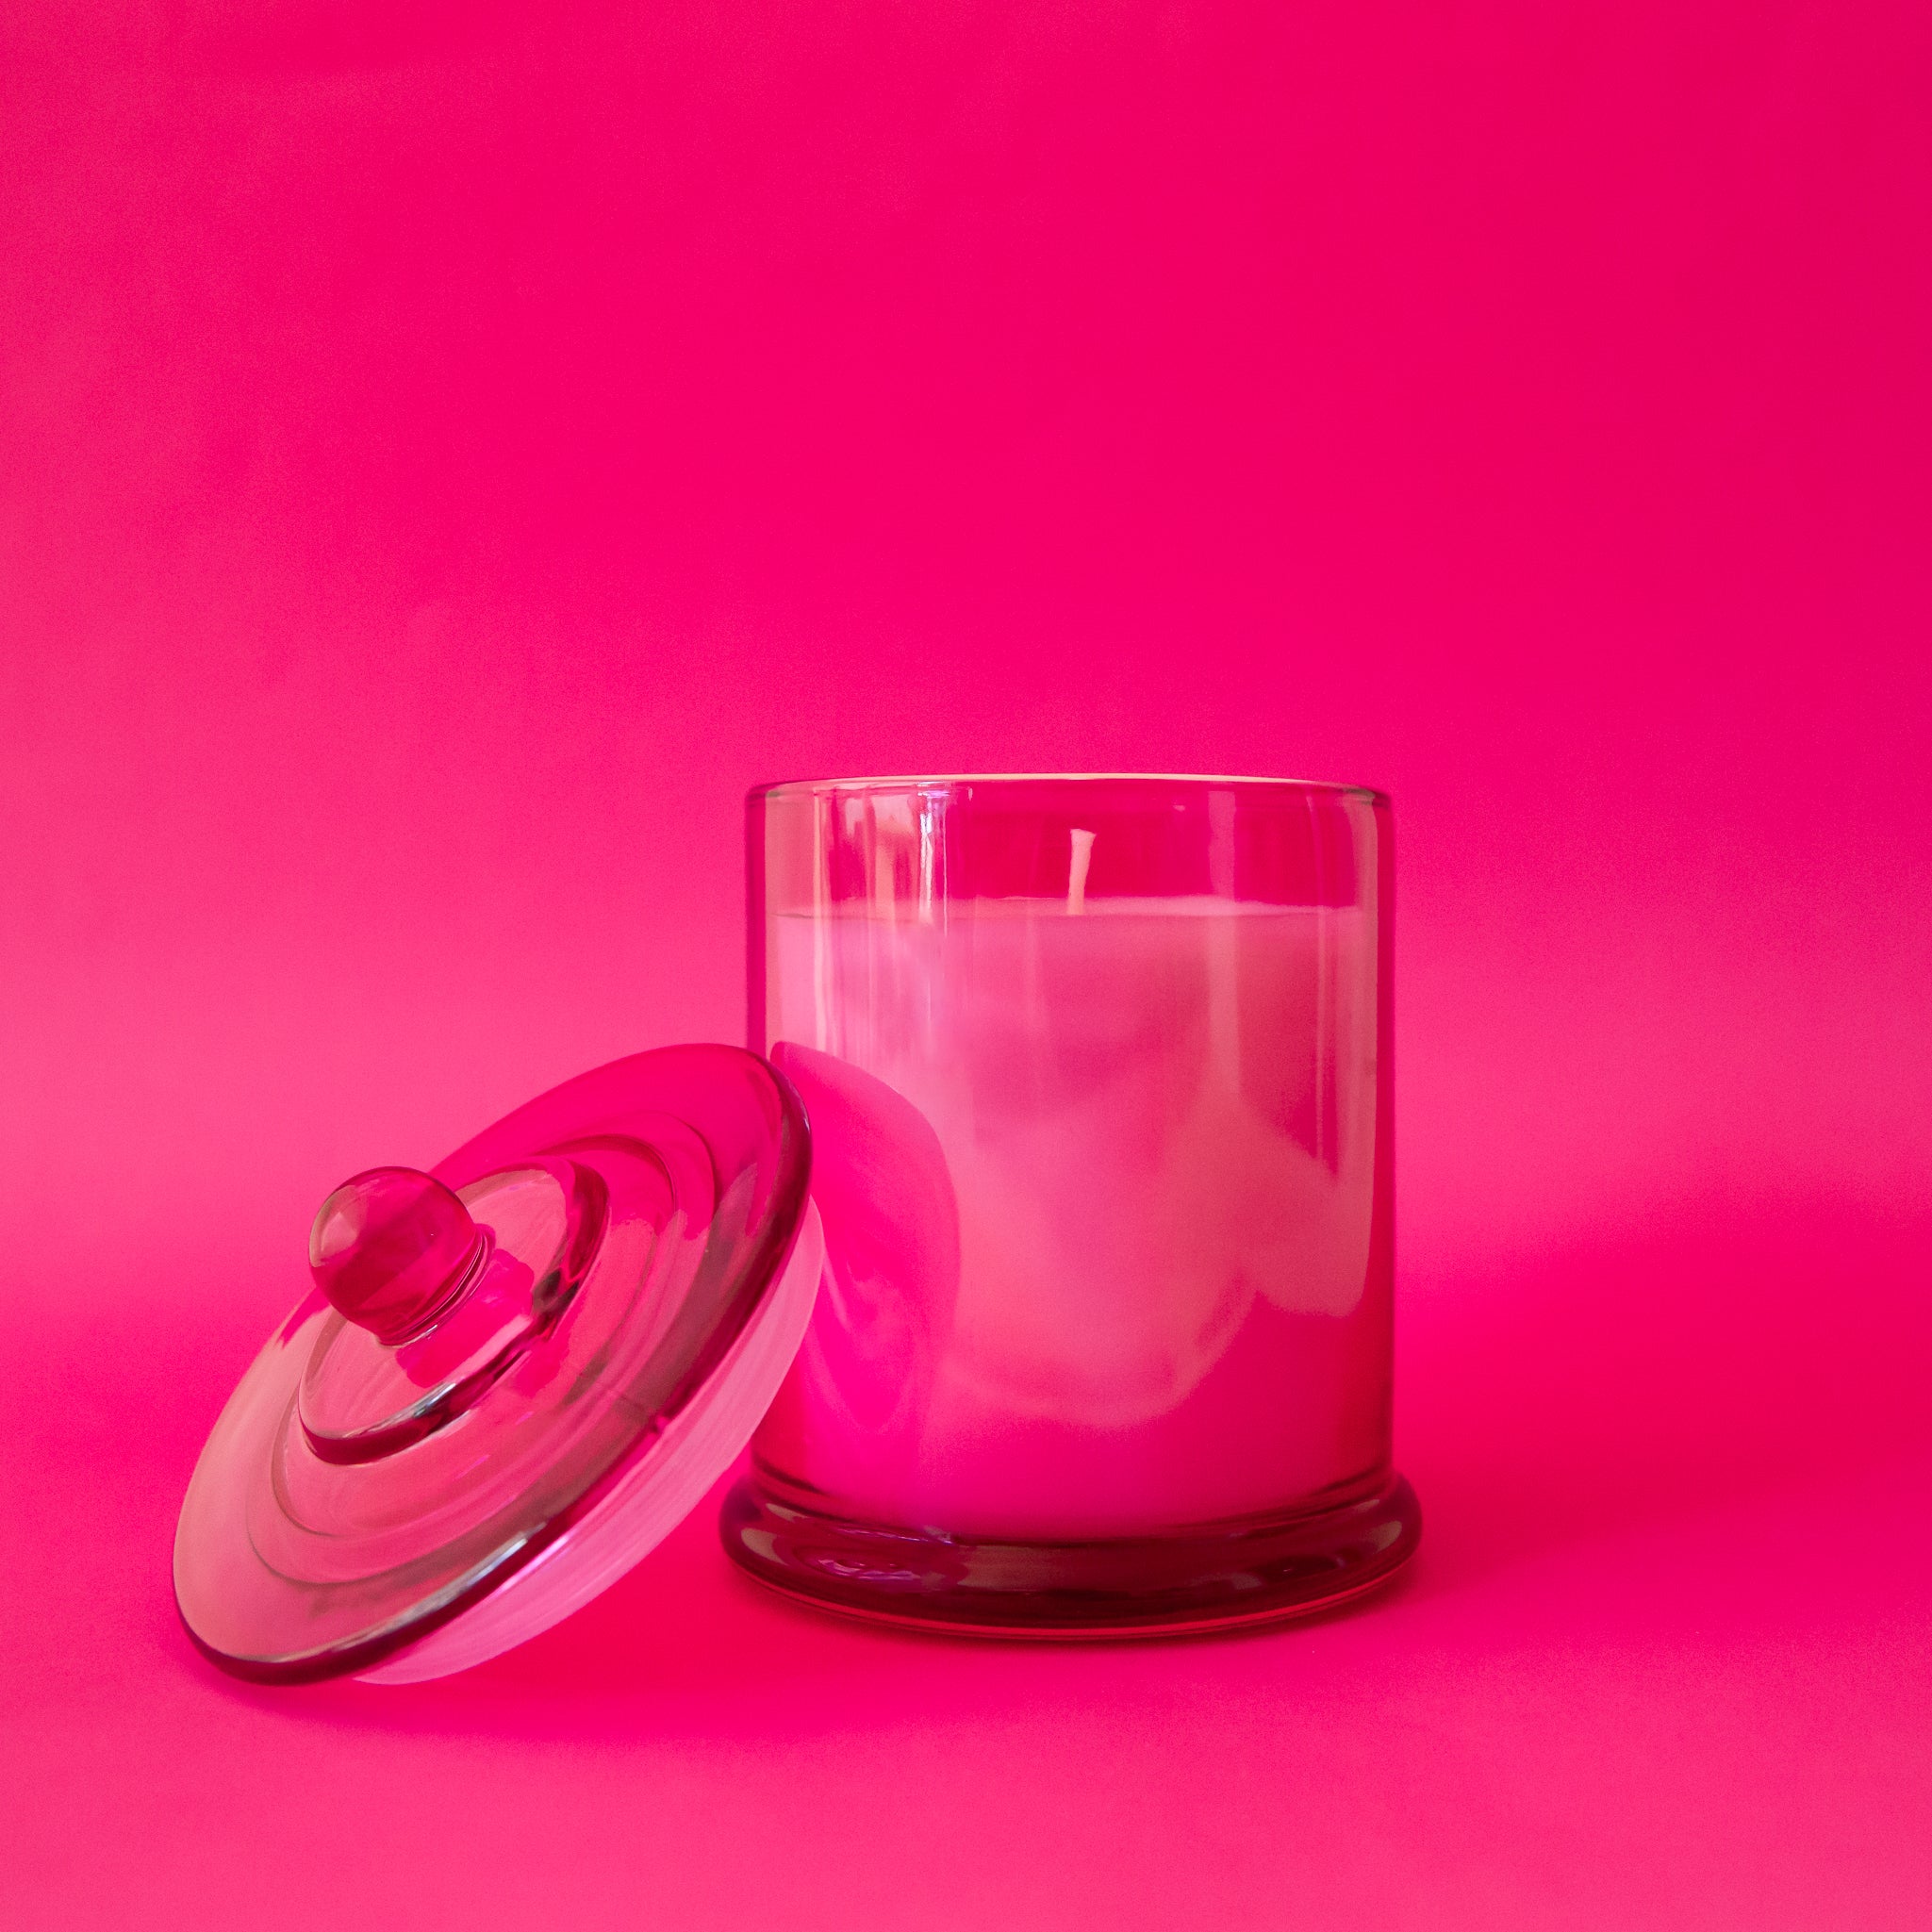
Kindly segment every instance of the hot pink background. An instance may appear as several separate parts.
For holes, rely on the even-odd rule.
[[[1932,15],[1907,1],[1633,4],[543,6],[520,0],[25,0],[0,12],[0,1914],[12,1924],[255,1924],[1901,1926],[1932,1919],[1932,674],[1927,674]],[[332,1183],[372,1161],[424,1164],[538,1087],[630,1049],[742,1032],[740,791],[778,774],[992,768],[1197,768],[1346,777],[1390,787],[1399,825],[1400,1454],[1429,1516],[1412,1576],[1372,1611],[1244,1641],[1072,1651],[947,1645],[816,1621],[739,1581],[700,1520],[603,1601],[517,1655],[438,1687],[259,1693],[211,1674],[176,1629],[166,1577],[173,1512],[203,1434],[259,1338],[297,1295],[306,1221]]]

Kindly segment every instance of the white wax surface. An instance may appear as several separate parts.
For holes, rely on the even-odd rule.
[[[830,1269],[814,1334],[758,1445],[768,1463],[856,1514],[963,1534],[1047,1537],[1112,1534],[1263,1511],[1372,1470],[1386,1452],[1387,1280],[1370,1280],[1376,1129],[1374,917],[1356,907],[1286,907],[1202,899],[965,901],[941,906],[932,920],[841,911],[777,918],[769,1016],[774,1060],[797,1081],[815,1119],[815,1187],[826,1214]],[[883,1214],[903,1237],[883,1247],[864,1225]]]

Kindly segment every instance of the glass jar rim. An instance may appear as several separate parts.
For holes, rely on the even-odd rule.
[[[969,785],[994,787],[1080,786],[1103,784],[1225,788],[1324,794],[1357,799],[1383,808],[1391,803],[1389,794],[1378,788],[1341,782],[1273,776],[1131,771],[1090,772],[962,772],[779,780],[751,786],[747,794],[747,803],[789,795],[822,795],[854,791],[911,791]]]

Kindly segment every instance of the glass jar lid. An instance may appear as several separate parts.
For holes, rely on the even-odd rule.
[[[484,1660],[559,1621],[628,1570],[691,1510],[745,1446],[798,1348],[817,1291],[823,1244],[808,1196],[810,1134],[796,1094],[766,1062],[735,1047],[689,1045],[627,1057],[553,1089],[478,1135],[427,1174],[389,1166],[356,1175],[324,1200],[309,1238],[310,1290],[246,1372],[205,1445],[181,1510],[173,1558],[176,1603],[197,1647],[225,1670],[261,1681],[297,1681],[347,1674],[390,1682],[432,1677]]]

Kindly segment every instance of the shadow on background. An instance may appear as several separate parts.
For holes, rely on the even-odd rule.
[[[1398,1304],[1397,1456],[1424,1496],[1431,1589],[1472,1583],[1516,1560],[1585,1540],[1696,1516],[1768,1491],[1850,1477],[1932,1445],[1932,1298],[1927,1293],[1932,1237],[1924,1219],[1888,1220],[1824,1199],[1708,1197],[1676,1204],[1484,1281],[1452,1278],[1417,1284]]]

